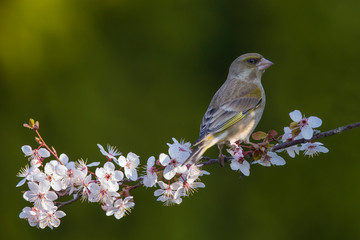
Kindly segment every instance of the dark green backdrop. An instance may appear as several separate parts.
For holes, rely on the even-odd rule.
[[[358,0],[333,1],[329,0],[282,1],[278,0],[226,1],[153,1],[117,0],[89,1],[3,0],[0,4],[0,54],[1,154],[2,158],[0,236],[14,239],[164,239],[223,239],[227,238],[281,240],[286,239],[360,239],[359,129],[322,140],[330,152],[311,159],[301,156],[294,159],[287,158],[286,166],[267,168],[253,165],[250,176],[238,181],[238,174],[227,168],[212,166],[208,168],[212,175],[203,179],[207,187],[175,207],[162,207],[153,196],[153,190],[140,189],[134,194],[136,205],[132,214],[119,221],[112,217],[107,217],[98,205],[78,202],[64,208],[67,215],[62,221],[60,228],[53,231],[31,228],[26,221],[19,219],[18,215],[27,203],[20,192],[27,188],[14,188],[19,179],[14,176],[26,162],[20,148],[24,144],[35,145],[32,132],[23,128],[22,123],[32,117],[40,121],[41,130],[48,143],[74,160],[81,158],[97,161],[101,158],[96,143],[116,145],[124,153],[132,151],[138,154],[143,164],[149,156],[167,151],[166,142],[170,142],[172,137],[196,140],[201,119],[213,95],[225,80],[229,64],[238,56],[247,52],[258,52],[275,63],[264,75],[263,82],[267,95],[267,105],[258,130],[281,129],[291,121],[287,113],[295,109],[322,118],[324,131],[359,120],[360,4]],[[217,153],[214,148],[206,154],[214,157]]]

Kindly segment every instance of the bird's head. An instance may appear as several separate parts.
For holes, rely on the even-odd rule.
[[[240,56],[236,59],[235,59],[231,65],[229,70],[229,74],[239,77],[243,79],[247,79],[248,78],[253,79],[254,76],[257,80],[257,78],[261,77],[262,73],[273,64],[272,62],[266,59],[261,55],[257,53],[248,53]]]

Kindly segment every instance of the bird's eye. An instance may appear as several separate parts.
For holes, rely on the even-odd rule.
[[[251,64],[256,64],[258,60],[254,58],[250,58],[246,61]]]

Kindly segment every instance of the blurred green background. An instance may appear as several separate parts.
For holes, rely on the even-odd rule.
[[[356,0],[282,1],[278,0],[228,1],[159,1],[115,0],[92,1],[30,0],[2,0],[0,4],[0,58],[1,140],[2,164],[1,187],[2,191],[0,236],[14,239],[108,239],[114,237],[130,239],[212,239],[227,238],[248,239],[360,239],[360,163],[358,155],[359,129],[321,140],[331,151],[311,159],[301,156],[294,159],[287,158],[285,167],[270,167],[253,166],[250,176],[238,181],[238,174],[225,167],[211,166],[207,168],[213,175],[202,178],[207,187],[183,202],[180,206],[166,207],[155,201],[152,189],[139,189],[134,194],[136,206],[130,215],[118,221],[113,217],[107,217],[98,205],[77,202],[64,208],[67,215],[57,230],[41,230],[31,227],[17,216],[27,204],[21,193],[27,187],[15,188],[19,179],[14,176],[26,162],[20,147],[26,144],[34,146],[33,133],[21,126],[31,117],[40,121],[40,130],[44,138],[60,153],[64,152],[73,160],[81,158],[97,161],[102,159],[96,143],[116,145],[125,154],[131,151],[138,154],[143,163],[151,156],[167,151],[166,143],[171,141],[171,137],[182,138],[192,142],[197,139],[201,119],[213,95],[226,78],[229,65],[238,56],[247,52],[258,52],[275,63],[263,76],[263,84],[267,94],[267,106],[257,130],[277,129],[282,132],[282,128],[290,123],[289,112],[297,108],[308,116],[314,115],[323,119],[321,130],[327,130],[359,120],[359,104],[360,2]],[[206,154],[215,158],[217,154],[216,147]]]

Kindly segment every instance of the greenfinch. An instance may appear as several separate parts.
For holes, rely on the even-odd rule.
[[[200,128],[200,138],[193,144],[198,147],[192,153],[184,163],[184,165],[191,162],[197,163],[206,150],[216,144],[218,145],[220,151],[219,160],[221,165],[224,166],[224,158],[221,151],[224,144],[233,144],[238,141],[249,143],[249,138],[260,120],[265,106],[265,93],[261,81],[261,77],[265,70],[273,64],[273,63],[266,59],[262,55],[255,53],[247,53],[236,58],[231,64],[227,78],[225,82],[216,93],[212,99],[208,108],[202,120]]]

